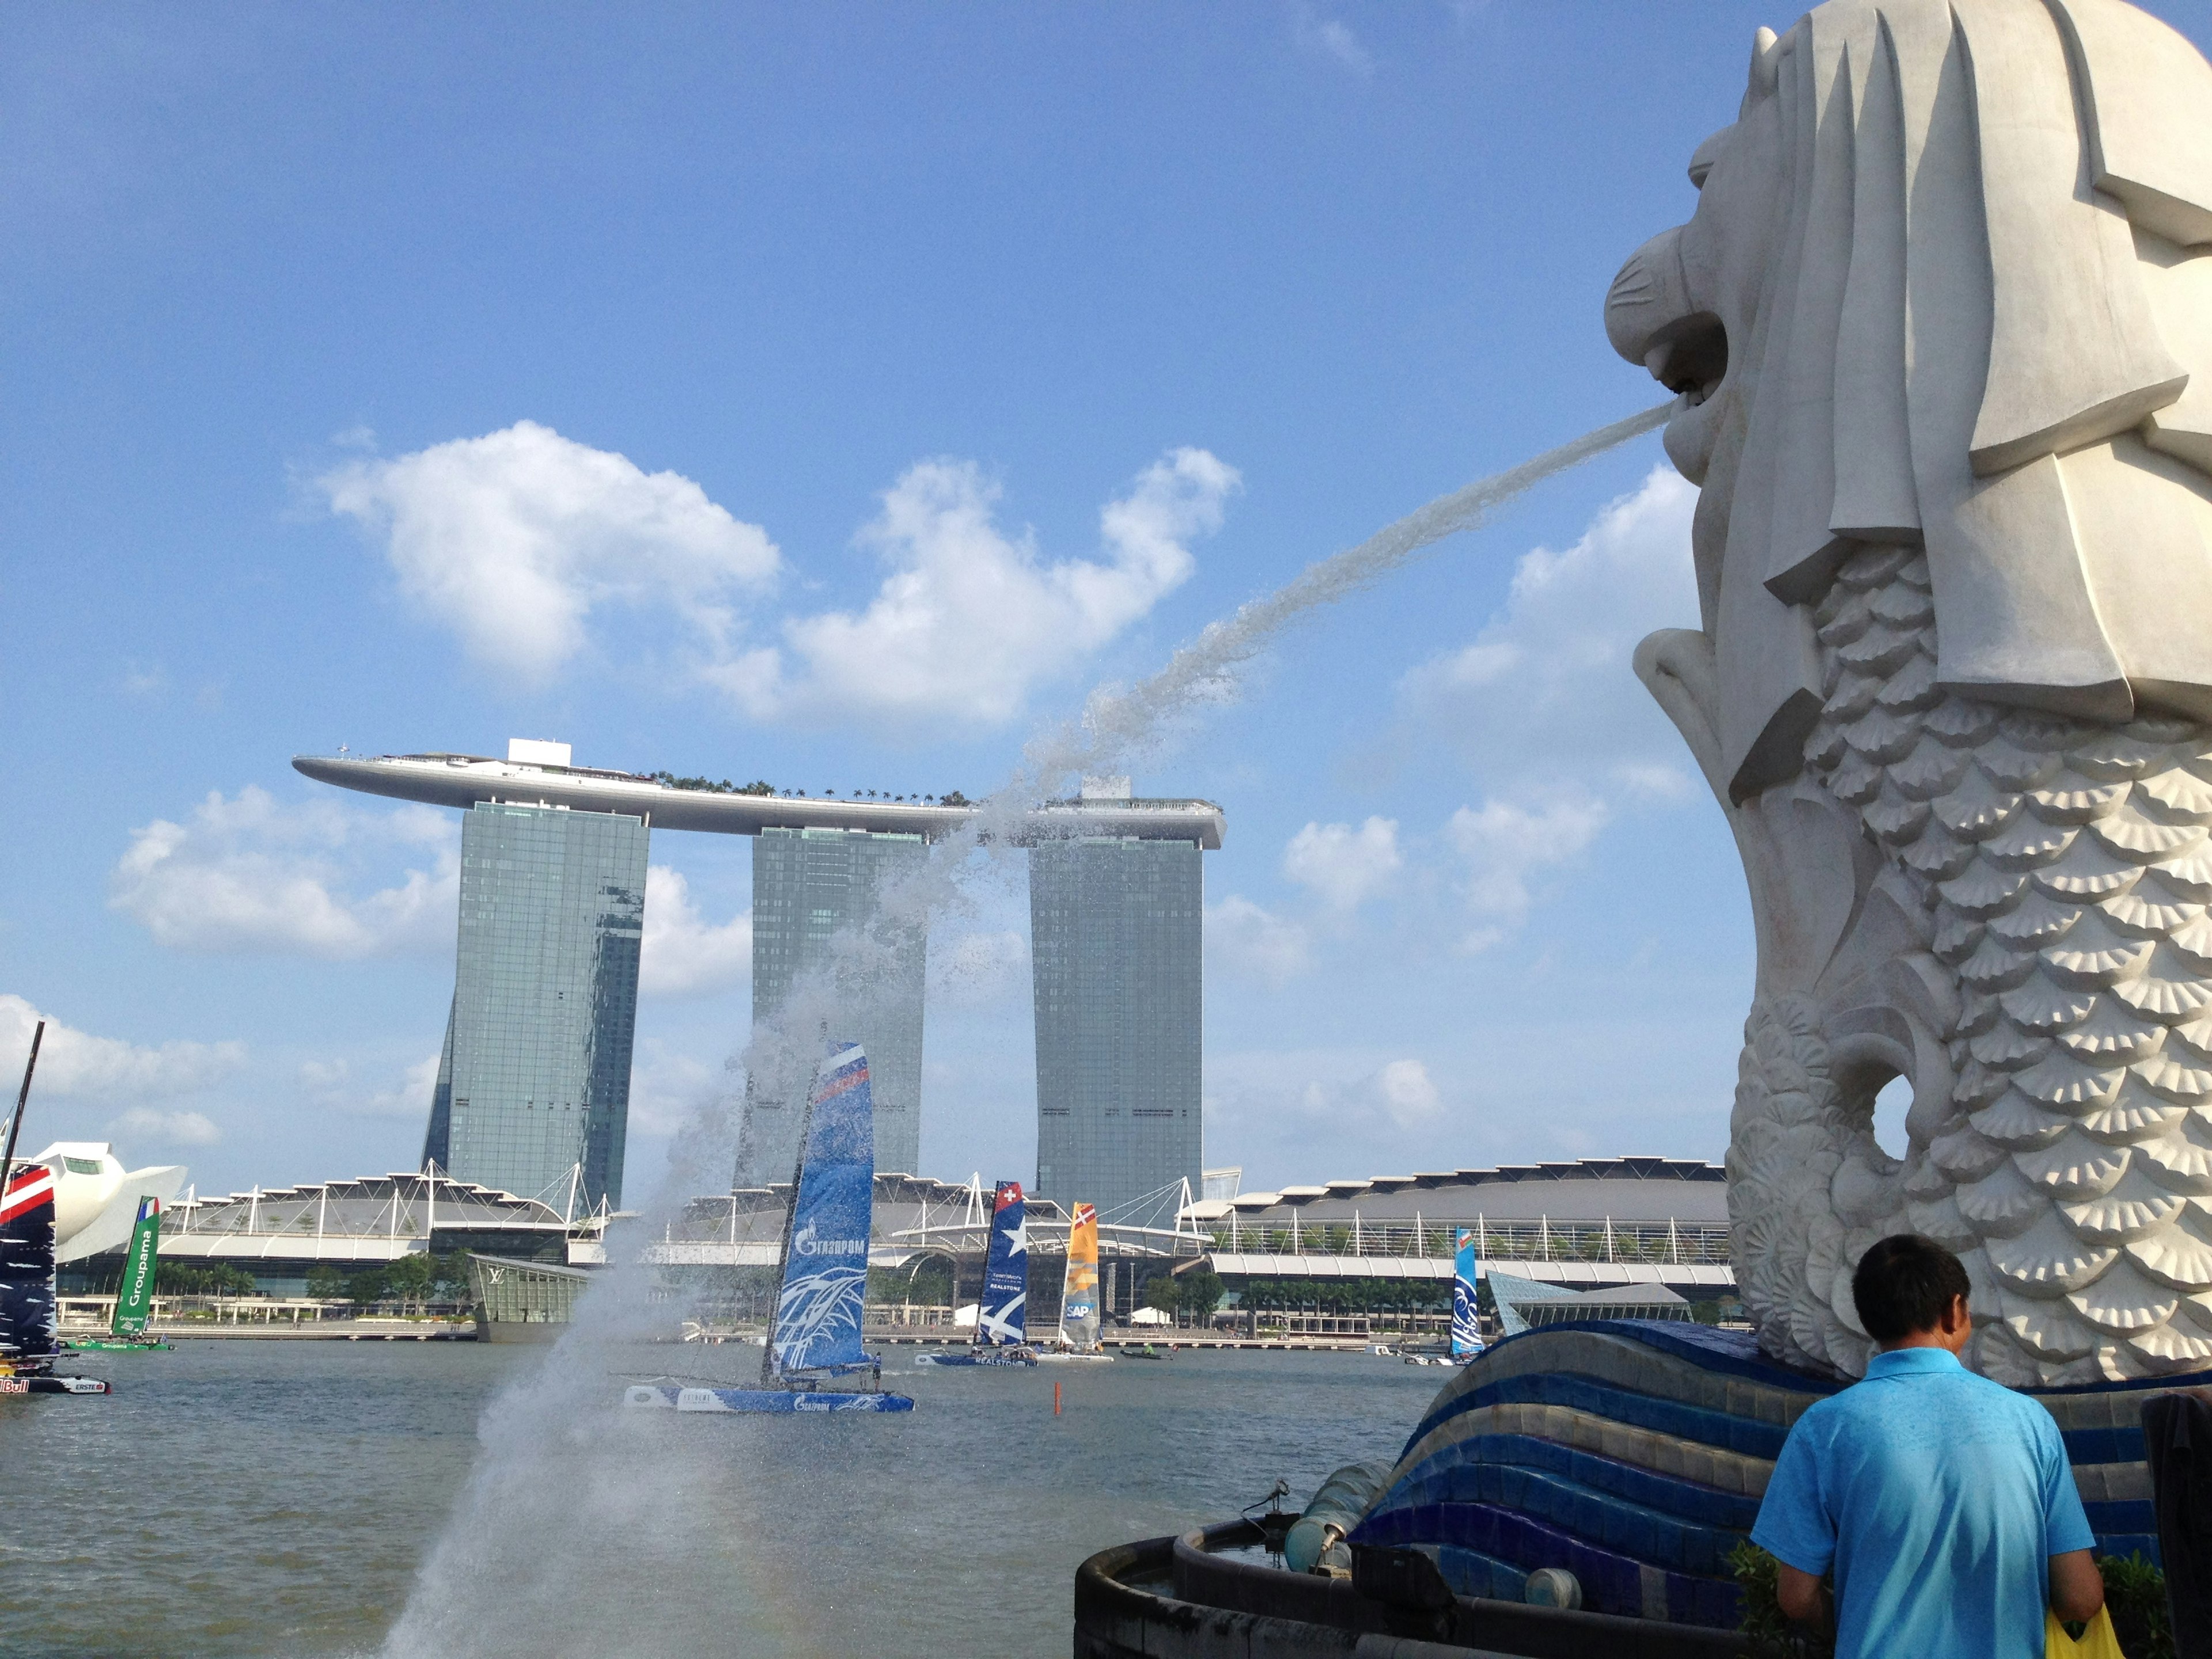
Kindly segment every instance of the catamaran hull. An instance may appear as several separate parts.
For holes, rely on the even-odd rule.
[[[1048,1364],[1089,1362],[1099,1362],[1110,1363],[1114,1356],[1103,1352],[1047,1352],[1039,1353],[1035,1358],[1036,1363]]]
[[[106,1395],[112,1393],[112,1386],[106,1380],[79,1376],[47,1375],[31,1376],[0,1376],[0,1395],[35,1394]]]
[[[1031,1366],[1038,1363],[1040,1356],[1030,1355],[966,1353],[963,1354],[923,1354],[916,1357],[915,1364],[919,1367],[1003,1367]]]
[[[154,1340],[109,1339],[76,1339],[64,1345],[66,1352],[132,1352],[173,1350],[173,1345],[167,1340]]]
[[[670,1387],[664,1385],[634,1385],[626,1390],[625,1404],[635,1408],[669,1408],[685,1413],[793,1414],[837,1412],[911,1412],[915,1405],[912,1398],[888,1393]]]

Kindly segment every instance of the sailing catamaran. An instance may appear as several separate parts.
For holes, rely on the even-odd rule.
[[[1036,1357],[1041,1362],[1110,1361],[1099,1342],[1098,1264],[1098,1226],[1095,1206],[1079,1203],[1075,1206],[1070,1226],[1059,1334],[1060,1346],[1040,1352]]]
[[[1006,1366],[1035,1364],[1037,1356],[1026,1344],[1025,1312],[1028,1262],[1024,1199],[1019,1182],[1004,1181],[996,1187],[983,1290],[978,1304],[975,1336],[968,1353],[927,1353],[917,1358],[916,1364],[930,1366]]]
[[[1457,1231],[1450,1334],[1450,1363],[1464,1365],[1483,1352],[1478,1318],[1476,1237],[1474,1231],[1462,1228]]]
[[[765,1340],[760,1386],[755,1389],[638,1384],[626,1389],[626,1405],[696,1412],[786,1413],[845,1411],[902,1412],[914,1409],[912,1398],[881,1391],[823,1389],[823,1381],[866,1371],[879,1385],[881,1360],[863,1352],[862,1330],[874,1176],[872,1092],[866,1056],[860,1044],[835,1045],[821,1068],[807,1107],[783,1243],[784,1273]]]
[[[53,1374],[53,1358],[61,1350],[56,1334],[58,1309],[55,1279],[55,1172],[48,1164],[32,1163],[17,1169],[14,1154],[46,1024],[42,1020],[36,1026],[21,1088],[0,1153],[0,1395],[51,1394],[106,1395],[112,1389],[105,1380]]]
[[[148,1332],[157,1273],[161,1199],[149,1194],[141,1198],[107,1339],[80,1339],[68,1345],[72,1351],[131,1352],[170,1348],[171,1345]]]

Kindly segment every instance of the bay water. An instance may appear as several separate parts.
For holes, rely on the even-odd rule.
[[[1180,1350],[1172,1359],[985,1370],[908,1370],[915,1349],[890,1349],[884,1384],[917,1399],[912,1415],[756,1418],[626,1410],[617,1404],[625,1378],[667,1372],[697,1380],[750,1382],[759,1350],[641,1344],[617,1353],[470,1344],[199,1340],[161,1353],[84,1356],[73,1368],[113,1379],[111,1397],[0,1399],[0,1654],[92,1656],[590,1656],[594,1659],[913,1654],[1065,1655],[1075,1565],[1099,1547],[1231,1517],[1282,1476],[1302,1500],[1339,1464],[1393,1456],[1449,1373],[1360,1353]],[[502,1390],[543,1388],[547,1366],[584,1363],[596,1375],[563,1380],[580,1414],[541,1447],[563,1500],[519,1529],[534,1559],[482,1572],[454,1601],[466,1613],[395,1639],[393,1628],[448,1526]]]

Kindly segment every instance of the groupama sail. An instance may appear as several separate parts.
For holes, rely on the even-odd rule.
[[[1084,1352],[1098,1347],[1099,1330],[1097,1216],[1095,1205],[1078,1203],[1074,1207],[1070,1229],[1064,1282],[1060,1328],[1063,1339],[1074,1349]]]
[[[1478,1319],[1476,1237],[1473,1230],[1461,1229],[1457,1232],[1450,1334],[1451,1352],[1454,1358],[1468,1358],[1482,1351]]]
[[[1025,1313],[1028,1263],[1024,1197],[1018,1182],[1003,1182],[996,1187],[982,1296],[979,1303],[976,1342],[981,1345],[1023,1344],[1026,1339]]]
[[[764,1385],[778,1374],[866,1364],[862,1331],[874,1170],[872,1091],[866,1057],[860,1044],[841,1044],[823,1061],[808,1106],[801,1158],[787,1228],[784,1271],[762,1373]]]
[[[156,1196],[142,1196],[130,1243],[111,1326],[111,1336],[139,1338],[146,1333],[151,1312],[156,1278],[161,1201]]]

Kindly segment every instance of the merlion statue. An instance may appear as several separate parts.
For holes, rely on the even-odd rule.
[[[1665,435],[1669,457],[1702,490],[1692,534],[1703,626],[1644,641],[1637,670],[1692,747],[1734,829],[1753,902],[1759,960],[1728,1155],[1738,1283],[1768,1352],[1857,1375],[1869,1349],[1848,1292],[1851,1267],[1873,1239],[1911,1228],[1957,1249],[1973,1275],[1976,1368],[2013,1385],[2069,1383],[2212,1369],[2212,67],[2173,30],[2118,0],[1832,0],[1779,38],[1761,30],[1738,119],[1696,151],[1697,213],[1631,258],[1606,302],[1612,343],[1680,395]],[[1899,1075],[1913,1091],[1901,1161],[1873,1139],[1875,1095]]]

